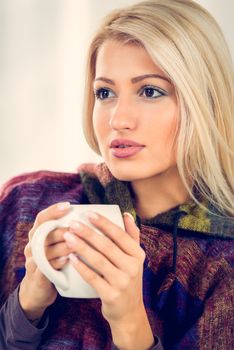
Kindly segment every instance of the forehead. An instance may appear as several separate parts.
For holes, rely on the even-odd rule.
[[[117,71],[131,74],[129,73],[136,71],[140,74],[153,73],[159,73],[165,75],[155,62],[153,61],[151,57],[146,50],[146,49],[139,45],[131,43],[123,43],[116,40],[106,40],[100,47],[98,51],[95,70],[96,72],[96,76],[110,73],[113,74]]]

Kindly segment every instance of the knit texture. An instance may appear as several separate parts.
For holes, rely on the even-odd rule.
[[[115,180],[104,164],[97,165],[87,164],[81,166],[77,174],[46,172],[40,172],[24,175],[13,179],[3,187],[0,196],[0,299],[2,304],[24,276],[25,271],[24,266],[25,260],[23,251],[28,239],[28,232],[32,226],[38,212],[52,204],[62,201],[69,201],[73,204],[85,203],[100,204],[118,204],[123,212],[128,211],[134,215],[141,231],[141,244],[146,252],[146,259],[144,264],[143,287],[144,302],[153,333],[160,336],[165,349],[176,350],[195,349],[218,350],[234,350],[234,338],[233,334],[234,314],[233,252],[234,222],[233,218],[221,218],[192,202],[180,206],[149,220],[140,220],[135,212],[129,183]],[[109,326],[101,314],[101,303],[99,299],[73,299],[58,297],[56,301],[50,308],[50,320],[48,328],[44,335],[39,349],[54,350],[111,350],[111,334]],[[175,246],[172,234],[176,227],[176,269],[172,269]],[[182,213],[175,228],[177,213]],[[207,208],[214,209],[204,202]]]

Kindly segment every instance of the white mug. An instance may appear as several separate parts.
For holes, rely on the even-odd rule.
[[[59,227],[68,227],[71,221],[74,220],[80,221],[92,228],[99,234],[103,234],[99,230],[92,225],[85,214],[88,211],[96,212],[106,217],[115,224],[124,229],[124,225],[122,215],[118,205],[105,205],[83,204],[76,205],[71,205],[69,212],[61,218],[54,220],[50,220],[40,225],[35,231],[31,241],[32,255],[39,269],[55,286],[60,295],[64,297],[81,298],[98,298],[96,291],[83,279],[75,268],[74,268],[69,260],[61,270],[57,270],[53,268],[47,259],[45,252],[45,242],[46,238],[50,232]]]

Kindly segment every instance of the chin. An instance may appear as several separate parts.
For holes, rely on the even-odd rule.
[[[139,177],[140,169],[133,166],[132,163],[129,167],[127,164],[118,165],[114,165],[109,163],[106,163],[110,171],[115,178],[122,181],[126,181],[130,182],[135,180]],[[135,175],[139,174],[138,175],[138,176]]]
[[[122,181],[132,181],[133,179],[133,174],[128,174],[130,173],[126,171],[122,171],[111,168],[110,169],[109,167],[110,171],[115,178]]]

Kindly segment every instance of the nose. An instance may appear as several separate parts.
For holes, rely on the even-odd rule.
[[[117,131],[126,130],[131,130],[135,128],[136,126],[136,110],[133,104],[129,99],[123,98],[119,98],[116,104],[113,108],[111,114],[109,122],[110,128]]]

